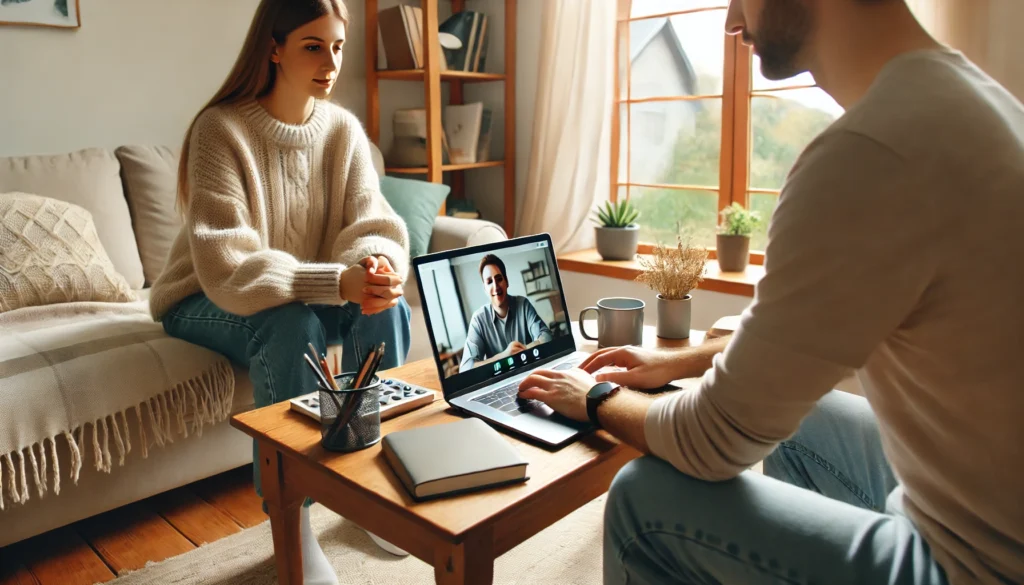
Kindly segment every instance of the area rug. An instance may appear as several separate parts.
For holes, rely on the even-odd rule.
[[[603,518],[605,496],[601,496],[497,559],[494,570],[494,583],[505,585],[547,584],[592,585],[601,583]],[[273,585],[277,583],[269,521],[257,526],[186,553],[123,575],[110,583],[114,585]],[[397,558],[383,551],[357,526],[318,504],[314,504],[311,513],[312,526],[343,585],[427,585],[435,583],[432,566],[413,557]]]

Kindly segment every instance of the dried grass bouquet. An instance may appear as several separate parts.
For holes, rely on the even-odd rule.
[[[639,257],[639,262],[644,270],[636,277],[636,281],[646,284],[650,288],[659,293],[662,298],[668,300],[682,300],[703,281],[708,255],[706,248],[693,246],[688,238],[685,243],[682,235],[678,235],[676,247],[667,247],[661,243],[655,247],[651,258]]]

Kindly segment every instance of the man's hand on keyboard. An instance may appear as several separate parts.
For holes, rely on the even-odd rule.
[[[637,389],[653,389],[661,387],[678,378],[685,377],[683,354],[656,351],[649,349],[630,346],[602,349],[592,354],[580,364],[580,368],[595,375],[597,380],[611,382]]]
[[[586,396],[589,391],[597,382],[592,375],[578,368],[562,371],[548,370],[537,370],[520,383],[518,397],[525,399],[534,399],[546,404],[559,413],[569,418],[584,422],[588,420],[586,404]]]

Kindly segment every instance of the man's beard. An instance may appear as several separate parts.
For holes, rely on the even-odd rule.
[[[770,80],[782,80],[798,75],[806,70],[797,62],[810,34],[812,22],[811,8],[807,6],[805,0],[766,0],[762,10],[758,30],[752,34],[744,32],[744,39],[748,42],[752,41],[761,60],[761,68],[763,76]]]

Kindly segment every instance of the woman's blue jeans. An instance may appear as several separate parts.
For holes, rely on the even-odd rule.
[[[407,358],[410,346],[410,309],[403,298],[395,308],[370,316],[362,316],[360,306],[352,303],[341,306],[327,306],[293,303],[273,308],[245,317],[223,311],[201,293],[184,299],[163,317],[162,322],[166,332],[170,335],[215,351],[248,369],[253,388],[255,407],[263,407],[314,391],[317,387],[315,376],[302,356],[310,342],[321,353],[325,353],[328,345],[342,344],[342,369],[347,372],[356,371],[369,350],[384,341],[386,348],[380,370],[401,366]],[[261,493],[260,468],[256,444],[254,440],[254,481],[257,493]]]

